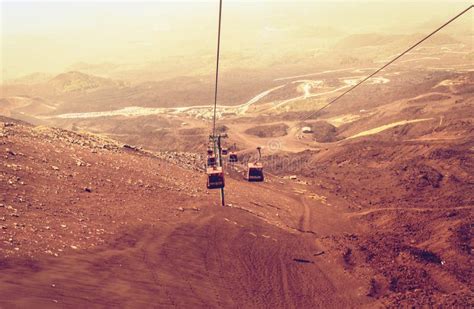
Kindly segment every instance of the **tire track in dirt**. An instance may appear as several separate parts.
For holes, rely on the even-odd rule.
[[[171,305],[172,306],[176,308],[177,306],[176,302],[175,301],[171,296],[168,290],[164,285],[160,283],[159,276],[155,270],[156,269],[156,265],[155,265],[150,261],[148,257],[147,250],[145,249],[141,249],[141,251],[143,255],[143,261],[146,266],[148,269],[153,281],[156,286],[161,287],[164,291],[166,297]],[[156,294],[160,294],[161,290],[156,288],[154,289],[156,293]]]
[[[386,208],[370,209],[365,211],[349,214],[349,217],[355,217],[368,215],[374,213],[388,211],[412,212],[436,211],[448,211],[455,210],[474,209],[474,205],[470,206],[463,206],[448,208],[438,208],[440,209],[428,207],[426,208],[420,208],[416,207],[414,208],[410,208],[390,207]]]
[[[283,299],[284,299],[284,303],[288,305],[288,308],[295,308],[292,304],[292,302],[290,298],[290,288],[288,278],[288,272],[285,263],[285,262],[280,255],[279,260],[280,260],[280,264],[281,275],[280,273],[281,278]]]
[[[301,197],[300,200],[303,207],[303,213],[300,218],[299,223],[299,229],[305,232],[312,232],[311,229],[311,213],[309,205],[306,202],[304,197]]]

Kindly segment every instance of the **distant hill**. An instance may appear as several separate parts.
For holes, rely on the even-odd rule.
[[[25,126],[33,126],[30,123],[20,120],[4,116],[0,115],[0,122],[6,123],[10,123],[17,124]]]
[[[85,72],[89,74],[100,75],[102,75],[98,72],[104,72],[116,70],[120,65],[109,62],[106,62],[94,64],[82,62],[78,62],[70,66],[69,69],[71,71],[76,71]]]
[[[335,48],[357,48],[371,46],[379,46],[389,44],[394,41],[398,41],[404,37],[403,35],[388,35],[373,33],[367,34],[356,34],[350,35],[342,39],[337,43],[336,42]]]
[[[46,73],[39,72],[35,72],[35,73],[30,74],[11,80],[6,82],[6,84],[17,84],[30,85],[34,84],[43,83],[51,79],[54,75]]]
[[[53,78],[48,81],[48,84],[54,88],[58,92],[66,93],[71,92],[78,92],[90,90],[100,88],[107,87],[111,87],[123,85],[123,82],[119,82],[109,79],[87,74],[77,71],[72,71],[60,74]]]
[[[420,33],[418,34],[405,35],[399,34],[392,34],[368,33],[366,34],[356,34],[350,35],[342,39],[337,43],[335,44],[334,48],[339,49],[352,49],[366,47],[377,47],[393,45],[402,46],[407,46],[416,42],[425,35]],[[424,44],[434,45],[451,44],[460,43],[451,36],[446,34],[438,34],[429,39]]]
[[[461,42],[452,36],[447,34],[439,33],[437,33],[437,34],[427,40],[424,44],[431,45],[438,45],[453,44],[457,44]],[[425,34],[415,34],[417,35],[412,35],[420,38]]]

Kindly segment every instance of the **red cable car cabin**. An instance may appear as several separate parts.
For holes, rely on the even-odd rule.
[[[210,189],[217,189],[224,188],[225,184],[224,175],[222,168],[223,167],[214,167],[210,168],[207,168],[207,188]]]
[[[264,181],[263,166],[261,163],[257,162],[255,163],[248,163],[247,176],[247,180],[250,182],[260,182]]]

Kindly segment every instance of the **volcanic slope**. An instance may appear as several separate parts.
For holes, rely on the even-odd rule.
[[[35,127],[1,118],[0,127],[0,239],[0,307],[124,306],[191,307],[195,308],[224,307],[337,308],[378,304],[378,300],[369,297],[371,272],[367,270],[366,277],[356,277],[348,271],[343,258],[336,246],[326,247],[333,237],[349,237],[356,227],[351,218],[341,214],[349,210],[341,206],[327,207],[327,202],[302,195],[305,184],[270,177],[263,184],[248,184],[236,176],[227,180],[227,207],[218,206],[218,192],[205,190],[205,176],[192,168],[186,169],[169,161],[175,161],[172,156],[147,152],[94,135],[44,127]]]
[[[474,274],[472,266],[474,187],[474,136],[473,97],[465,94],[472,86],[472,82],[460,83],[456,92],[450,90],[449,95],[428,94],[370,111],[372,115],[336,128],[345,138],[333,143],[322,144],[320,148],[294,153],[279,153],[266,160],[268,170],[280,175],[294,174],[307,179],[312,183],[307,189],[329,198],[339,198],[338,204],[344,201],[354,209],[353,218],[358,217],[367,229],[354,236],[352,243],[346,243],[346,260],[353,273],[369,267],[379,275],[374,277],[371,295],[387,300],[386,304],[396,307],[426,306],[467,307],[474,305]]]

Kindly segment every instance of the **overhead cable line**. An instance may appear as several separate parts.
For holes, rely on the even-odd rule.
[[[217,45],[216,66],[215,83],[214,102],[213,123],[213,128],[212,133],[215,138],[216,135],[216,118],[217,108],[218,86],[219,69],[220,49],[220,44],[221,30],[222,8],[222,0],[220,0],[219,4],[219,8],[218,29]]]

